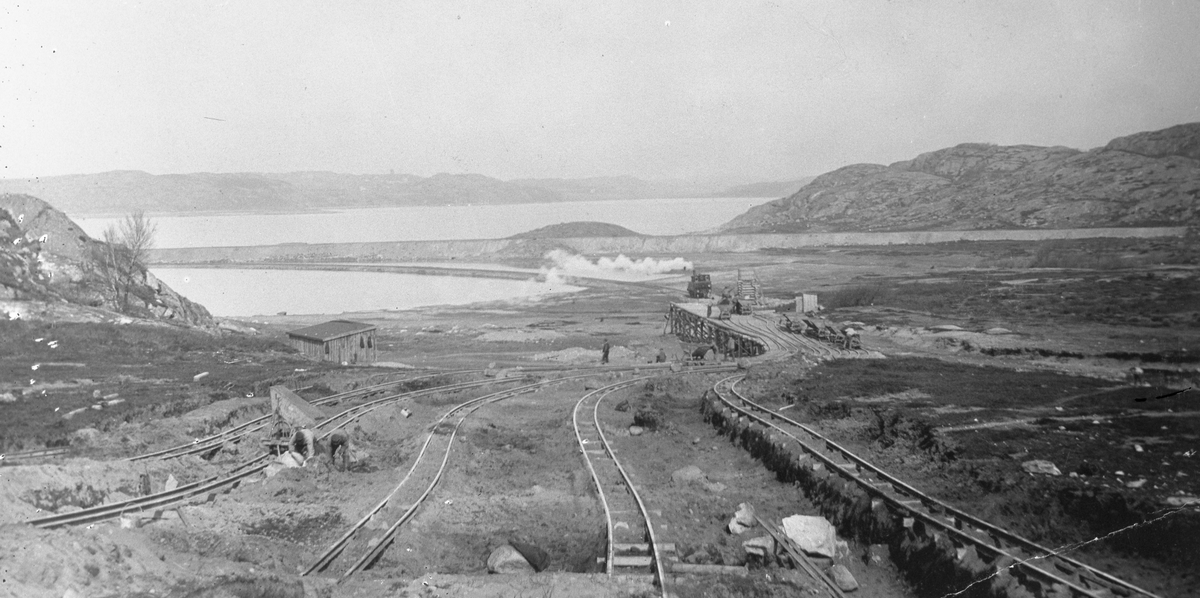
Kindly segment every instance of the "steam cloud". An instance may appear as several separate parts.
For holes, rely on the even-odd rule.
[[[621,254],[614,258],[602,257],[593,262],[583,256],[556,249],[546,253],[545,258],[554,264],[549,267],[543,267],[542,272],[547,281],[560,280],[562,275],[624,280],[637,279],[679,270],[691,269],[694,264],[681,258],[659,260],[652,258],[646,258],[635,260]]]

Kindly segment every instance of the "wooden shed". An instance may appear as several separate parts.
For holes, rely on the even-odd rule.
[[[376,358],[375,336],[377,327],[373,325],[345,320],[335,320],[312,326],[287,332],[291,345],[303,354],[314,359],[332,361],[336,363],[348,363],[373,362]]]

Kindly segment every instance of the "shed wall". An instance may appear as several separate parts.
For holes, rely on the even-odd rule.
[[[367,363],[374,362],[376,358],[375,331],[368,331],[330,340],[323,343],[301,338],[290,337],[291,345],[304,355],[313,359],[331,361],[337,363]]]

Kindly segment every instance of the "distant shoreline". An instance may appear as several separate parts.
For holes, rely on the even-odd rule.
[[[1179,237],[1187,234],[1188,226],[1169,227],[1092,228],[1080,229],[996,229],[992,230],[770,234],[698,235],[516,239],[512,238],[434,241],[403,241],[348,243],[291,243],[274,245],[157,249],[150,252],[149,263],[178,265],[212,263],[233,264],[274,263],[315,263],[335,261],[382,262],[434,261],[458,259],[490,259],[498,257],[539,257],[551,248],[569,249],[587,255],[619,254],[650,255],[713,253],[743,253],[771,249],[790,249],[838,246],[920,245],[964,241],[1037,241],[1058,239]]]
[[[473,204],[425,204],[379,205],[319,206],[276,210],[259,208],[242,210],[227,209],[223,210],[155,211],[145,211],[146,215],[152,218],[159,217],[184,218],[191,217],[216,217],[238,215],[305,215],[381,209],[427,209],[496,206],[550,205],[616,201],[675,200],[703,200],[716,199],[773,201],[780,198],[760,196],[730,196],[714,195],[708,196],[635,197],[566,199],[561,201],[551,202],[504,202]],[[72,219],[116,219],[123,218],[131,212],[85,212],[67,212]]]

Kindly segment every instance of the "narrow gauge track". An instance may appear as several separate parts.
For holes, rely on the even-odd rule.
[[[128,461],[138,461],[156,458],[164,460],[194,454],[200,454],[219,448],[224,442],[237,440],[262,429],[268,425],[271,415],[267,414],[250,420],[234,427],[204,438],[197,439],[190,443],[132,457]],[[353,390],[335,394],[312,401],[313,405],[325,405],[374,393],[386,388],[413,381],[440,376],[477,373],[485,370],[458,370],[435,373],[376,384]]]
[[[481,407],[552,385],[607,374],[616,371],[638,369],[621,365],[620,368],[595,368],[587,373],[545,380],[471,399],[450,409],[433,425],[410,469],[391,492],[371,509],[325,550],[301,575],[305,576],[326,571],[360,535],[368,523],[391,505],[408,505],[382,535],[367,542],[367,550],[339,576],[339,582],[344,581],[356,574],[371,567],[386,551],[395,539],[403,525],[409,521],[439,483],[447,466],[457,431],[468,417]],[[415,487],[408,492],[412,500],[398,502],[397,496],[408,482],[414,478],[414,472],[419,479],[428,480],[423,491]],[[710,372],[728,370],[731,366],[688,368],[677,373]],[[649,375],[620,382],[605,388],[629,386],[657,376]],[[442,454],[435,468],[425,456]],[[462,414],[452,428],[447,429],[448,420],[458,413]],[[667,375],[677,374],[669,371]]]
[[[53,448],[39,449],[8,453],[0,453],[0,466],[9,465],[18,465],[20,461],[26,461],[38,459],[62,456],[70,452],[68,448],[63,447]]]
[[[962,511],[920,491],[865,460],[807,426],[753,402],[737,391],[736,385],[744,376],[723,378],[712,388],[720,401],[740,416],[779,432],[799,444],[806,454],[815,458],[813,468],[825,467],[843,478],[854,482],[868,492],[914,520],[942,531],[958,546],[974,546],[981,555],[989,554],[998,559],[1011,559],[1015,566],[1028,576],[1050,584],[1060,584],[1076,596],[1100,598],[1114,594],[1125,596],[1135,593],[1148,598],[1159,598],[1157,595]],[[813,443],[801,439],[801,433]]]
[[[667,578],[664,571],[665,553],[674,551],[674,546],[659,544],[647,510],[628,474],[621,465],[603,432],[599,419],[599,407],[601,402],[612,393],[653,377],[645,376],[609,385],[585,394],[577,403],[573,412],[573,424],[578,443],[595,485],[605,514],[607,534],[605,573],[609,575],[616,573],[653,575],[662,596],[667,596]]]
[[[173,490],[148,495],[124,501],[102,505],[69,513],[28,520],[24,523],[43,528],[52,528],[89,523],[120,517],[125,514],[161,508],[207,494],[213,495],[219,490],[223,492],[235,488],[242,480],[263,470],[270,463],[271,454],[265,453],[243,462],[229,472],[180,486]],[[434,387],[385,397],[352,407],[320,423],[316,427],[323,430],[321,439],[376,409],[399,401],[442,392],[463,390],[493,384],[519,382],[521,378],[504,378],[506,379],[475,381]]]

